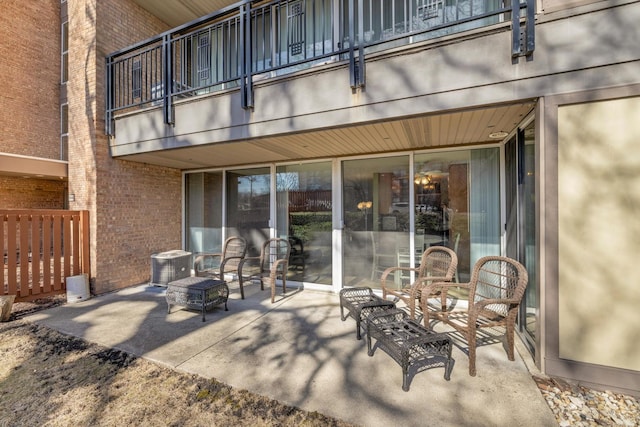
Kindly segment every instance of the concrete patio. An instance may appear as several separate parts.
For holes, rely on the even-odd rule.
[[[279,288],[275,304],[270,304],[270,292],[253,285],[245,287],[246,299],[241,301],[236,283],[232,283],[228,312],[221,305],[206,314],[206,321],[202,322],[200,313],[175,307],[168,315],[164,288],[144,285],[45,310],[29,316],[29,320],[100,345],[119,349],[156,362],[176,370],[219,380],[234,387],[248,390],[309,411],[315,411],[363,426],[556,426],[557,422],[533,380],[528,368],[534,366],[519,342],[515,362],[509,362],[501,343],[478,347],[477,377],[469,377],[465,343],[459,341],[453,352],[455,362],[450,381],[445,381],[442,367],[428,369],[412,377],[409,392],[402,392],[402,368],[379,348],[372,357],[367,356],[366,339],[359,341],[355,339],[355,320],[340,321],[339,297],[335,294],[306,290],[290,290],[284,298]]]

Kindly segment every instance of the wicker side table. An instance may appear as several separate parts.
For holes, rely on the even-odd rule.
[[[341,320],[344,322],[349,315],[356,321],[356,336],[359,341],[361,337],[360,327],[364,326],[366,333],[366,319],[372,313],[379,310],[386,310],[395,309],[395,303],[384,299],[374,294],[371,288],[367,287],[359,287],[355,288],[345,288],[340,291],[340,300]],[[344,312],[345,307],[348,311],[345,316]]]
[[[168,283],[166,293],[166,299],[168,306],[167,312],[170,313],[171,305],[178,305],[186,307],[190,309],[199,309],[202,313],[202,321],[205,322],[205,311],[214,306],[224,303],[225,307],[225,311],[228,311],[227,302],[229,293],[229,289],[225,281],[221,280],[216,280],[204,277],[189,277],[177,280]]]
[[[425,328],[418,323],[410,319],[408,314],[400,309],[373,312],[367,319],[368,325],[368,355],[373,357],[372,338],[377,339],[377,345],[398,363],[402,368],[403,379],[402,390],[409,391],[409,369],[413,367],[440,366],[444,365],[445,370],[444,375],[445,380],[449,381],[453,362],[451,358],[452,342],[449,336],[445,333],[436,333]]]

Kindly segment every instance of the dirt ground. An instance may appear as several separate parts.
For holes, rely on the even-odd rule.
[[[61,297],[14,305],[10,321],[0,323],[0,426],[100,426],[129,425],[170,426],[327,426],[346,427],[352,425],[314,412],[307,412],[243,390],[238,390],[217,381],[180,373],[126,353],[92,344],[22,320],[25,314],[65,302]]]

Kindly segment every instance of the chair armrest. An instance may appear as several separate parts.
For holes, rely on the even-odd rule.
[[[222,258],[222,253],[201,253],[194,258],[193,267],[195,272],[199,271],[197,267],[208,258],[214,258],[218,257]]]
[[[440,283],[449,285],[449,284],[457,286],[461,284],[452,284],[451,280],[446,277],[431,276],[422,277],[417,279],[412,285],[420,288],[421,289],[429,285],[429,282],[436,283]]]
[[[423,313],[427,308],[427,300],[431,294],[432,295],[437,294],[439,291],[441,294],[441,300],[442,302],[446,301],[446,297],[447,293],[450,288],[456,288],[471,289],[471,283],[463,283],[447,282],[441,281],[439,282],[433,282],[424,286],[421,288],[422,292],[420,303]],[[446,307],[442,306],[442,311],[446,311]]]
[[[238,271],[240,275],[241,273],[243,268],[246,263],[251,263],[255,261],[260,262],[261,258],[262,257],[256,256],[258,257],[230,257],[227,259],[240,258],[240,260],[238,266]]]
[[[228,262],[232,260],[239,260],[238,265],[236,268],[232,268],[232,269],[228,271],[235,271],[239,270],[239,262],[240,262],[247,257],[241,256],[230,256],[222,260],[220,267],[220,272],[221,276],[224,276],[225,271],[225,267]]]
[[[418,273],[419,269],[418,268],[404,267],[390,267],[386,269],[382,272],[381,279],[381,286],[385,288],[386,282],[386,278],[387,278],[389,274],[395,273],[397,271],[403,271],[410,272],[412,271]]]
[[[485,308],[491,305],[504,305],[508,306],[507,311],[517,310],[518,306],[520,305],[521,301],[520,299],[507,299],[497,298],[495,299],[488,299],[482,300],[477,302],[469,301],[469,306],[468,310],[469,316],[469,323],[475,322],[478,316],[481,312],[485,310],[493,312],[500,316],[507,317],[490,309]]]
[[[272,263],[270,272],[270,276],[275,280],[276,276],[278,273],[280,267],[282,266],[282,271],[283,275],[286,275],[286,272],[288,268],[288,259],[279,259]]]
[[[446,300],[448,289],[454,287],[458,288],[471,289],[471,283],[439,282],[432,282],[422,288],[422,293],[420,299],[420,305],[423,315],[423,323],[425,327],[429,328],[429,321],[430,321],[428,301],[429,297],[440,292],[441,305],[440,310],[434,310],[434,312],[444,313],[447,311]]]
[[[428,276],[426,277],[419,278],[410,285],[410,293],[413,298],[416,298],[420,295],[418,293],[424,290],[425,287],[428,286],[429,282],[444,283],[450,283],[449,279],[445,277]]]

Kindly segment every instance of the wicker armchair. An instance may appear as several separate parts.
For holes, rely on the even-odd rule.
[[[275,291],[276,281],[279,275],[282,281],[283,293],[286,293],[286,278],[290,253],[290,245],[287,239],[273,238],[265,241],[262,247],[260,256],[256,257],[246,257],[240,261],[238,269],[239,285],[241,293],[241,298],[244,299],[244,292],[243,287],[246,280],[259,279],[262,291],[266,282],[271,289],[271,302],[273,303],[275,299]]]
[[[528,282],[528,275],[524,266],[515,260],[506,257],[494,256],[487,256],[478,260],[474,266],[470,282],[466,283],[453,283],[435,282],[428,285],[423,289],[421,304],[424,316],[424,325],[428,327],[431,318],[444,322],[463,334],[468,344],[469,352],[469,375],[476,376],[476,334],[479,329],[488,327],[503,326],[506,330],[506,349],[509,361],[514,361],[514,338],[515,322],[521,300]],[[456,304],[446,302],[447,290],[453,287],[458,287],[468,290],[468,295],[466,307],[454,307],[461,302],[455,298]],[[440,301],[430,299],[430,295],[441,292]]]
[[[247,250],[247,243],[245,239],[237,236],[227,238],[223,245],[222,253],[203,253],[196,256],[194,260],[194,271],[196,276],[203,277],[210,277],[224,280],[225,273],[230,273],[237,272],[240,261],[245,257]]]
[[[391,267],[386,269],[381,276],[381,284],[384,300],[388,295],[392,295],[403,301],[408,306],[411,318],[415,319],[416,299],[419,303],[423,288],[432,281],[443,282],[450,282],[453,278],[457,268],[458,259],[456,253],[447,247],[439,246],[432,246],[427,249],[421,257],[420,266],[415,268],[407,267]],[[412,271],[418,274],[414,282],[404,286],[397,286],[394,281],[387,282],[387,276],[402,272],[408,273]]]

